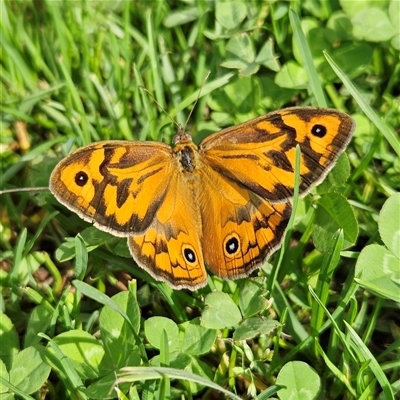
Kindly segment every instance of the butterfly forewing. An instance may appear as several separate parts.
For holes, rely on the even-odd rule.
[[[83,147],[74,152],[59,163],[54,170],[50,179],[50,190],[61,203],[75,212],[87,221],[92,222],[101,229],[119,236],[127,236],[133,231],[142,231],[148,228],[152,222],[157,211],[164,199],[172,166],[172,149],[168,146],[160,143],[119,141],[106,141]]]
[[[348,115],[333,109],[303,108],[296,107],[277,111],[236,126],[228,128],[206,138],[200,145],[200,151],[206,161],[215,171],[228,177],[239,184],[245,186],[263,198],[275,202],[285,201],[293,197],[294,187],[294,173],[296,145],[300,146],[301,151],[300,174],[300,193],[305,194],[316,184],[320,182],[332,168],[339,155],[343,152],[350,140],[355,126],[354,122]]]

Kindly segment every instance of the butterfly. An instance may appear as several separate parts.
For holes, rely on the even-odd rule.
[[[306,107],[292,107],[273,112],[212,134],[196,145],[181,126],[173,140],[173,147],[160,142],[111,140],[94,143],[78,149],[58,163],[51,175],[49,188],[59,202],[102,230],[127,239],[129,249],[135,262],[157,280],[167,282],[172,288],[196,290],[208,284],[206,268],[213,274],[226,280],[246,277],[254,270],[262,265],[280,245],[292,210],[291,201],[294,193],[295,167],[295,149],[298,144],[301,150],[299,191],[303,196],[324,179],[348,144],[355,128],[355,121],[346,114],[333,109]]]

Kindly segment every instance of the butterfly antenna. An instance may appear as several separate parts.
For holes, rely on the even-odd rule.
[[[172,123],[178,127],[178,129],[181,128],[180,124],[177,123],[166,111],[156,99],[154,96],[148,89],[141,85],[138,85],[139,88],[143,90],[152,98],[155,103],[159,108],[172,122]]]
[[[25,188],[17,188],[0,190],[0,195],[8,194],[12,193],[25,192],[32,192],[49,190],[49,187],[29,187]]]
[[[197,104],[201,94],[203,88],[211,72],[212,71],[208,71],[199,89],[197,97],[191,110],[192,111],[190,111],[185,123],[184,127],[185,129]]]

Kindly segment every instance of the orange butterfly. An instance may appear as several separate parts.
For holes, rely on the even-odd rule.
[[[159,142],[118,141],[103,141],[80,148],[56,165],[50,179],[50,189],[58,200],[85,220],[94,223],[99,229],[127,238],[130,251],[135,261],[156,279],[166,282],[176,289],[186,288],[194,290],[207,285],[206,265],[213,274],[225,279],[234,279],[248,276],[255,269],[261,266],[280,245],[291,211],[291,200],[294,190],[295,145],[301,147],[300,193],[305,194],[324,179],[350,141],[355,125],[351,117],[337,110],[307,107],[295,107],[276,111],[210,135],[198,146],[192,142],[191,136],[180,128],[174,139],[174,148]]]

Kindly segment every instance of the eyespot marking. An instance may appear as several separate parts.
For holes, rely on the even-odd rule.
[[[315,124],[312,128],[311,131],[312,135],[317,137],[321,138],[325,136],[327,132],[327,128],[324,126],[319,124]]]
[[[232,233],[226,237],[224,244],[224,252],[227,257],[232,258],[237,255],[237,254],[240,250],[241,249],[239,236],[235,233]]]
[[[88,175],[84,172],[83,171],[79,171],[75,176],[75,183],[80,187],[82,187],[86,185],[89,179]]]
[[[191,246],[187,245],[184,245],[182,248],[185,261],[189,264],[193,265],[197,263],[197,259],[196,254],[194,250]]]

